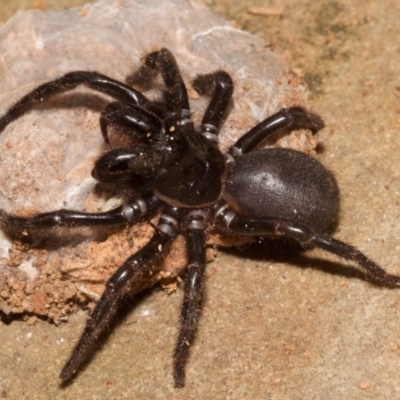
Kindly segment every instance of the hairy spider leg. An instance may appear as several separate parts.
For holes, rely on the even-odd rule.
[[[135,254],[127,259],[123,265],[115,272],[107,282],[103,294],[91,314],[81,337],[73,351],[71,356],[62,370],[60,376],[63,382],[70,380],[78,371],[79,368],[86,362],[97,342],[97,340],[110,324],[119,306],[122,299],[132,290],[132,286],[140,287],[140,283],[147,280],[161,269],[158,261],[164,257],[177,234],[179,225],[182,218],[182,211],[174,207],[168,207],[160,217],[155,233],[148,243],[140,250]]]
[[[129,102],[142,107],[150,101],[141,93],[127,85],[99,73],[91,71],[74,71],[64,75],[59,78],[41,85],[36,88],[26,95],[11,107],[0,119],[0,133],[10,123],[18,118],[30,110],[37,104],[42,102],[58,94],[72,90],[81,85],[83,85],[94,90],[105,94],[117,100],[125,102]]]
[[[355,263],[367,272],[371,276],[373,280],[382,285],[394,287],[400,286],[400,276],[389,274],[375,263],[354,247],[327,235],[318,233],[303,225],[291,221],[273,217],[251,218],[238,215],[228,208],[220,212],[217,218],[217,223],[221,229],[229,229],[230,232],[238,234],[255,236],[276,235],[284,235],[297,241],[302,245],[306,246],[311,245],[319,248]]]
[[[233,93],[234,85],[232,79],[229,74],[224,71],[216,71],[216,72],[197,76],[192,83],[193,88],[201,95],[205,95],[211,97],[201,122],[200,129],[201,133],[209,139],[209,140],[216,141],[216,134],[221,122],[230,102]]]
[[[144,144],[154,144],[161,139],[163,126],[161,121],[152,113],[143,108],[140,107],[133,104],[118,102],[113,102],[106,106],[102,112],[100,118],[100,125],[102,134],[105,142],[109,144],[108,131],[109,128],[118,130],[118,134],[120,134],[133,144],[138,142]]]
[[[101,131],[105,140],[109,144],[108,133],[108,128],[116,129],[118,134],[126,138],[130,143],[125,146],[111,150],[97,160],[92,172],[92,176],[100,181],[113,183],[122,182],[128,183],[133,191],[134,197],[141,195],[149,190],[154,183],[167,159],[163,149],[164,127],[160,119],[152,113],[140,107],[130,104],[118,102],[113,102],[107,106],[100,116]]]
[[[99,181],[104,182],[116,183],[120,181],[128,180],[133,176],[149,180],[151,183],[156,178],[159,171],[159,167],[163,165],[165,157],[161,148],[145,145],[138,145],[133,147],[115,149],[108,152],[97,160],[92,171],[92,176]]]
[[[174,57],[169,50],[162,48],[161,50],[152,52],[146,55],[143,65],[128,79],[130,84],[137,84],[153,82],[157,75],[161,74],[163,80],[166,86],[167,90],[163,92],[164,98],[164,106],[167,112],[178,117],[177,118],[189,123],[190,109],[187,90],[178,66]]]
[[[95,214],[61,209],[56,211],[43,213],[30,217],[22,217],[10,214],[0,209],[0,225],[3,230],[13,237],[20,239],[29,240],[31,235],[34,233],[50,231],[55,228],[94,227],[117,227],[123,225],[133,224],[145,215],[154,214],[161,209],[163,203],[157,197],[152,194],[148,194],[142,198],[136,199],[136,201],[130,204],[126,204],[109,211]]]
[[[180,321],[180,330],[174,354],[174,375],[175,387],[183,387],[185,383],[185,365],[189,355],[189,350],[193,341],[198,322],[200,316],[205,283],[206,255],[205,233],[206,225],[206,216],[203,210],[190,211],[187,217],[188,223],[186,230],[186,240],[188,260],[188,269],[185,277],[184,288],[184,295],[181,308]]]
[[[291,131],[301,129],[308,129],[315,133],[324,127],[324,123],[321,117],[315,114],[310,113],[301,107],[291,107],[289,108],[283,109],[262,121],[238,139],[229,151],[233,157],[237,157],[244,153],[248,152],[252,150],[270,136],[278,132],[285,130]]]

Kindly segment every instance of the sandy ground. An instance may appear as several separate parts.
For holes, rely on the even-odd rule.
[[[169,295],[156,289],[138,299],[133,310],[124,317],[86,368],[72,384],[64,388],[59,387],[57,375],[86,319],[86,312],[79,313],[57,327],[41,320],[31,326],[19,321],[4,322],[0,334],[0,397],[14,399],[165,399],[394,399],[399,397],[400,337],[400,291],[374,286],[351,266],[320,251],[313,251],[299,258],[284,261],[222,252],[210,266],[216,272],[207,280],[207,298],[197,337],[187,369],[187,386],[180,390],[174,389],[172,381],[172,353],[176,336],[181,291]],[[340,225],[334,236],[352,243],[392,273],[400,274],[400,229],[397,222],[400,214],[400,173],[398,155],[400,148],[400,80],[398,72],[400,68],[400,4],[395,1],[367,2],[359,0],[309,2],[305,0],[262,3],[221,0],[212,5],[215,10],[244,28],[263,37],[266,41],[285,54],[292,66],[301,70],[313,93],[312,109],[324,116],[327,126],[319,135],[320,159],[336,174],[342,193]],[[23,2],[1,0],[0,21],[6,20]],[[44,1],[29,1],[29,5],[44,6]],[[249,8],[261,5],[254,15],[247,12]]]

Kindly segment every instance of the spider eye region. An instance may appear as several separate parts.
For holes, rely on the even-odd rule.
[[[158,196],[169,204],[174,206],[193,207],[200,207],[212,204],[220,198],[222,190],[222,177],[225,170],[225,159],[223,155],[217,147],[203,136],[193,130],[180,127],[176,132],[174,139],[173,149],[172,153],[174,158],[168,168],[167,173],[159,177],[155,185],[155,192]]]

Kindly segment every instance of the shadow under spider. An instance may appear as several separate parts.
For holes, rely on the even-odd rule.
[[[242,258],[248,259],[254,261],[268,261],[280,263],[287,263],[296,268],[317,270],[331,275],[343,277],[347,279],[355,279],[367,282],[377,287],[396,289],[392,286],[385,285],[377,281],[371,276],[350,264],[343,264],[340,260],[336,261],[332,261],[306,253],[313,248],[306,249],[302,248],[299,243],[285,238],[279,239],[264,239],[260,242],[256,242],[246,245],[241,248],[232,247],[219,249],[219,251]]]

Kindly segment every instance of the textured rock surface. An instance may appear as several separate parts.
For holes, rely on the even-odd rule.
[[[139,1],[129,0],[117,2],[105,0],[83,8],[49,13],[37,11],[20,13],[1,28],[0,35],[0,110],[1,114],[18,99],[39,84],[73,70],[95,70],[122,81],[139,66],[142,55],[158,46],[168,47],[175,54],[187,83],[197,74],[221,68],[231,73],[235,82],[234,103],[221,132],[221,149],[226,148],[236,138],[256,123],[282,107],[290,105],[305,105],[307,93],[298,76],[289,70],[282,58],[253,36],[230,25],[199,4],[176,0],[168,2],[148,1],[145,6]],[[95,181],[89,176],[94,159],[106,149],[99,132],[98,112],[106,100],[92,91],[76,90],[44,104],[10,125],[0,136],[1,155],[0,160],[0,207],[12,212],[28,214],[65,208],[96,212],[109,206],[109,194],[94,194]],[[95,297],[101,293],[104,282],[128,255],[136,251],[150,237],[151,227],[144,225],[113,234],[106,242],[85,241],[76,247],[65,246],[56,251],[34,250],[19,244],[13,244],[4,236],[0,236],[0,309],[6,313],[26,312],[50,317],[56,321],[66,318],[79,302],[85,303],[87,295]],[[163,274],[155,278],[174,277],[185,262],[184,247],[181,240],[176,243],[164,265]],[[313,152],[315,142],[307,132],[297,132],[280,140],[280,145],[293,147],[308,152]],[[199,119],[206,102],[190,90],[195,121]]]

